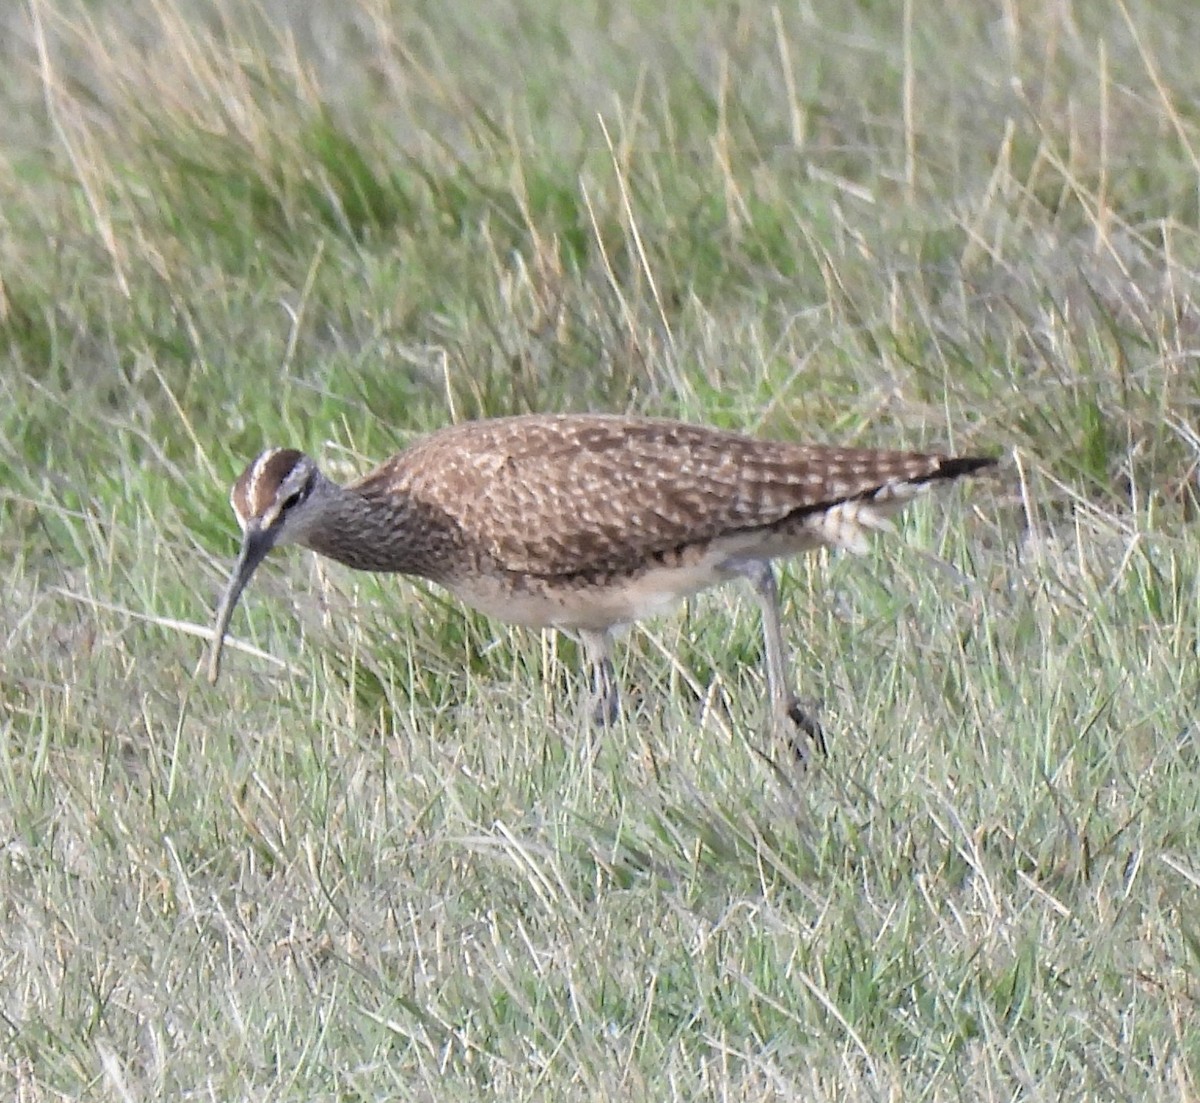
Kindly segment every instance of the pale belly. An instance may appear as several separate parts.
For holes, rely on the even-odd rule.
[[[762,534],[747,534],[721,539],[705,547],[683,549],[667,564],[649,566],[633,573],[567,577],[560,579],[481,573],[440,583],[462,602],[484,614],[507,623],[540,628],[551,627],[566,630],[602,631],[671,610],[680,600],[738,576],[737,562],[800,553],[822,542],[793,532],[785,541],[764,541]]]
[[[588,581],[556,583],[538,579],[524,580],[516,587],[494,578],[476,578],[446,586],[452,594],[467,605],[491,617],[509,623],[531,627],[600,631],[667,611],[680,600],[726,579],[726,574],[694,570],[650,570],[633,577],[608,578],[595,582]]]

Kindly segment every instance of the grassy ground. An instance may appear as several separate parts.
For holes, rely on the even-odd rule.
[[[271,4],[33,0],[0,16],[0,570],[0,1094],[13,1099],[1195,1099],[1200,1091],[1200,572],[1197,550],[1200,20],[1189,1],[737,5],[567,2]],[[635,709],[588,759],[572,645],[490,624],[433,592],[279,553],[258,575],[233,629],[270,658],[231,652],[216,690],[197,677],[201,638],[236,546],[226,486],[265,443],[292,443],[345,475],[448,420],[534,409],[667,413],[789,438],[993,451],[1010,457],[1002,478],[924,503],[865,559],[819,556],[793,565],[784,587],[803,691],[821,699],[833,755],[803,779],[773,768],[758,737],[757,622],[743,594],[718,592],[631,634],[620,671]]]

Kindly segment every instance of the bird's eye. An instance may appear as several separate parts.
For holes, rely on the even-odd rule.
[[[296,491],[287,497],[283,502],[280,508],[281,513],[289,511],[294,507],[299,504],[303,496],[302,491]]]

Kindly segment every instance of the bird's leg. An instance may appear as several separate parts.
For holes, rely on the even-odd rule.
[[[620,715],[620,697],[612,655],[613,637],[609,631],[580,630],[579,636],[589,661],[592,679],[591,718],[594,725],[603,728],[615,725]]]
[[[810,746],[824,756],[827,752],[824,735],[819,723],[803,707],[789,685],[787,652],[782,633],[778,587],[773,567],[769,561],[754,559],[731,565],[732,569],[750,582],[755,592],[760,607],[764,640],[764,659],[772,727],[804,762],[810,757]]]

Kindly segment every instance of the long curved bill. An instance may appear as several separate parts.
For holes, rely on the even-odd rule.
[[[244,589],[256,569],[274,545],[276,539],[275,534],[252,526],[246,530],[239,556],[232,571],[219,607],[213,632],[207,676],[210,683],[215,683],[219,677],[221,655],[231,616]]]

